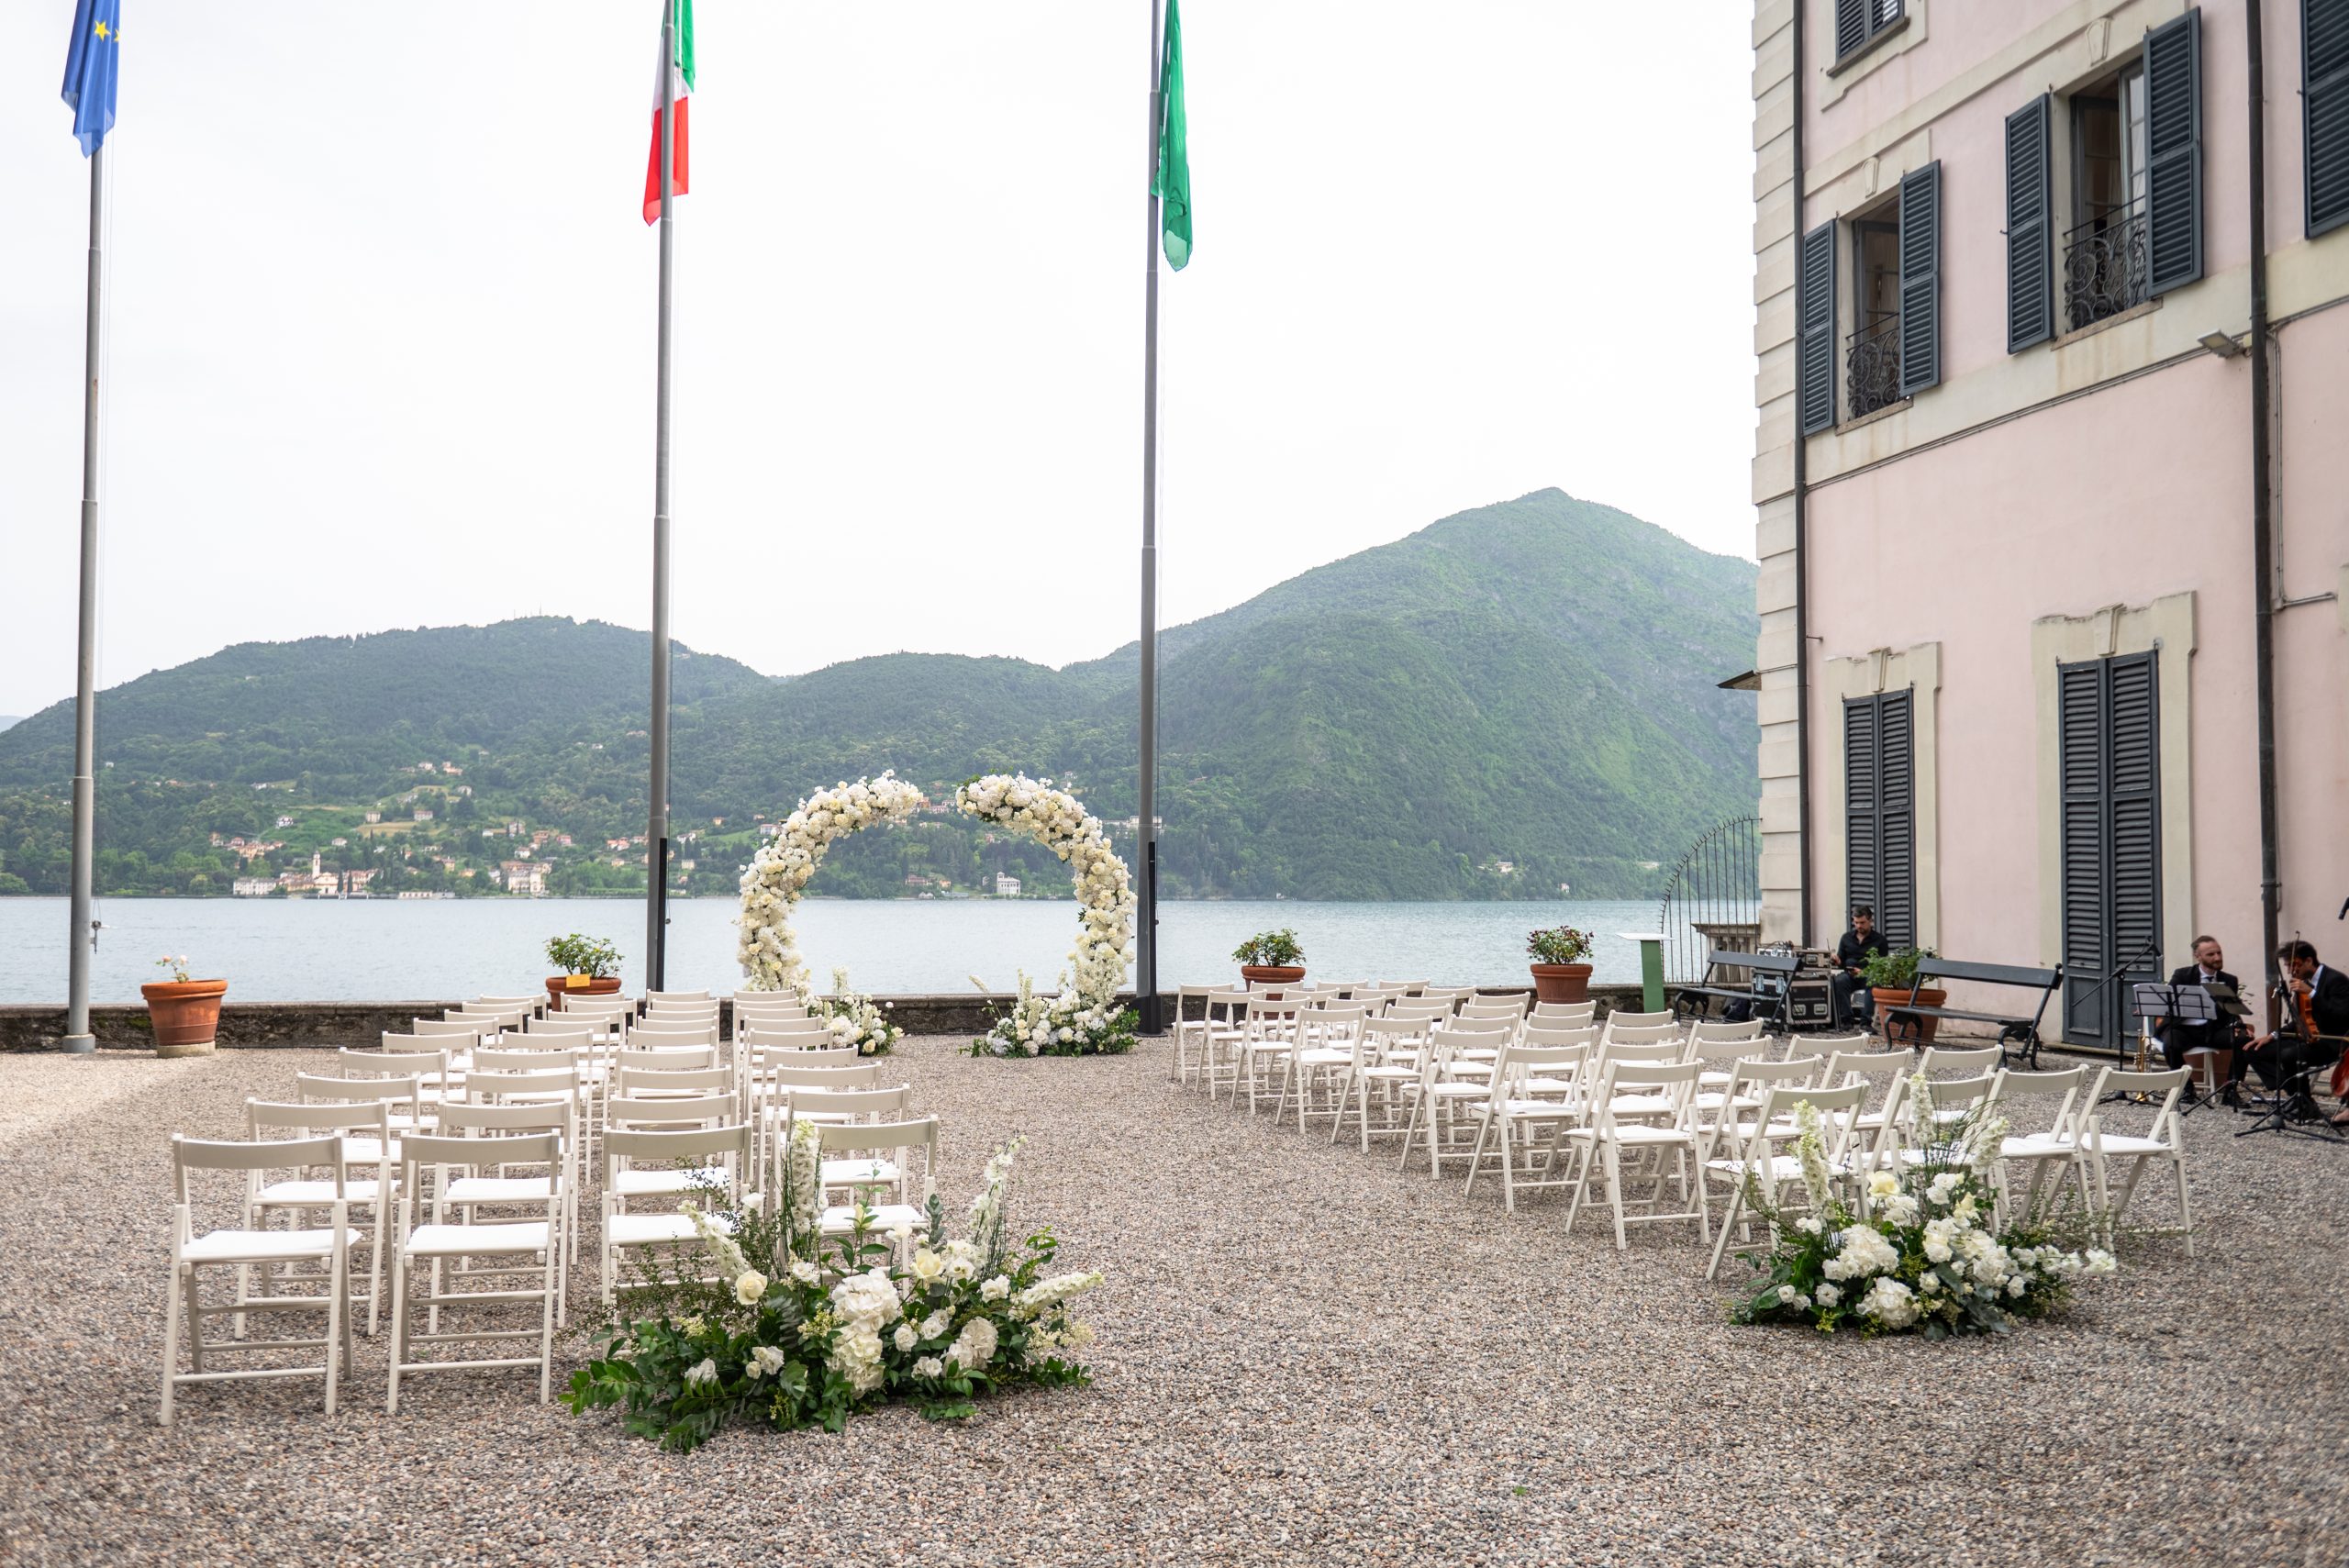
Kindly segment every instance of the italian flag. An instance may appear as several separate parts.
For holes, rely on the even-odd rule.
[[[674,51],[669,59],[657,64],[652,97],[651,140],[644,189],[643,219],[648,225],[658,221],[662,203],[661,178],[662,125],[662,71],[668,72],[674,114],[674,137],[672,195],[683,195],[688,192],[689,99],[695,78],[692,0],[674,0],[676,15]]]

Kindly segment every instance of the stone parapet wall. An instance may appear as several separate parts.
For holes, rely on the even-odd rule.
[[[238,1002],[232,995],[221,1013],[217,1044],[223,1049],[375,1047],[383,1032],[406,1032],[417,1018],[437,1018],[457,1002],[448,999],[361,1002]],[[886,996],[894,1019],[911,1035],[978,1035],[989,1028],[1000,1003],[978,995],[930,995]],[[0,1005],[0,1052],[53,1050],[65,1029],[66,1009],[61,1004]],[[154,1041],[144,1005],[107,1004],[92,1006],[92,1028],[101,1048],[149,1050]],[[1599,985],[1590,988],[1602,1012],[1639,1004],[1637,985]],[[1487,995],[1524,994],[1525,987],[1488,987]],[[721,1003],[721,1023],[731,1031],[730,1004]]]

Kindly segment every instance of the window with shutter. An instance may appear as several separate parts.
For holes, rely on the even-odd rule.
[[[2146,102],[2146,287],[2153,295],[2199,279],[2203,272],[2199,8],[2148,32],[2143,51]]]
[[[2302,0],[2302,106],[2304,125],[2306,233],[2312,238],[2349,221],[2349,0]]]
[[[1899,19],[1902,14],[1904,0],[1836,0],[1836,53],[1839,60],[1853,53]]]
[[[1834,425],[1834,291],[1836,226],[1831,220],[1807,233],[1802,241],[1797,295],[1798,335],[1798,399],[1800,428],[1805,435],[1826,429]]]
[[[1916,943],[1912,695],[1906,689],[1846,700],[1844,712],[1846,873],[1846,907],[1865,904],[1875,908],[1877,927],[1894,948]]]
[[[2044,95],[2007,117],[2008,345],[2010,353],[2047,340],[2054,336],[2050,217],[2052,169],[2049,138],[2052,98]]]
[[[1937,161],[1903,177],[1899,188],[1900,310],[1898,387],[1903,397],[1936,385],[1940,380],[1938,261],[1940,250],[1940,164]]]
[[[2156,655],[2147,652],[2058,667],[2062,951],[2065,972],[2064,1032],[2067,1038],[2117,1050],[2134,1026],[2128,986],[2135,979],[2159,979],[2161,962],[2157,689]]]

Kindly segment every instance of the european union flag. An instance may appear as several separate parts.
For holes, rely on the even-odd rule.
[[[77,0],[61,96],[74,113],[74,133],[86,158],[95,153],[116,121],[120,0]]]

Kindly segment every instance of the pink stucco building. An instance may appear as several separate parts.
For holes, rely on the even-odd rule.
[[[2143,975],[2183,963],[2197,932],[2218,934],[2248,984],[2270,972],[2261,950],[2299,932],[2343,962],[2349,954],[2349,0],[1758,0],[1753,11],[1761,707],[1765,934],[1831,944],[1850,902],[1871,902],[1896,938],[1975,962],[2066,966],[2062,1033],[2110,1045],[2133,1030],[2124,995],[2092,984],[2132,959]]]

